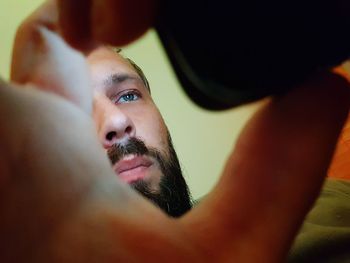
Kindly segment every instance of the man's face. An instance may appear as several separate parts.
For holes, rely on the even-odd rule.
[[[182,214],[190,208],[190,200],[186,184],[182,176],[180,166],[171,142],[170,136],[161,115],[153,101],[150,92],[133,66],[124,58],[109,48],[98,48],[87,57],[91,69],[94,98],[93,117],[96,125],[99,138],[110,159],[116,174],[122,181],[126,182],[155,203],[171,215],[178,216]]]

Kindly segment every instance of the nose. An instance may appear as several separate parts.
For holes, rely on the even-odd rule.
[[[117,143],[121,143],[131,137],[135,137],[135,127],[133,122],[126,112],[121,109],[107,98],[94,98],[94,118],[97,126],[99,138],[104,148],[108,149],[108,148]]]

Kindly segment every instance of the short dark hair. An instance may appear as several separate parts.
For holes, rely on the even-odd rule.
[[[149,83],[143,71],[142,70],[134,61],[127,57],[123,56],[123,54],[121,54],[122,50],[121,48],[111,47],[112,50],[122,56],[125,60],[129,62],[129,63],[135,70],[140,77],[145,86],[149,92],[150,94],[151,92],[151,91]]]

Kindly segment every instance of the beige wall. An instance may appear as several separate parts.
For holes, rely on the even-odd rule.
[[[175,147],[194,198],[198,198],[208,192],[214,185],[223,167],[225,160],[232,149],[236,138],[242,126],[255,108],[256,105],[245,106],[229,111],[217,113],[205,111],[194,105],[182,91],[177,81],[156,35],[154,31],[150,31],[137,42],[125,48],[123,53],[142,67],[150,82],[154,99],[159,107],[172,135]],[[11,48],[15,31],[21,20],[29,14],[43,0],[1,0],[0,16],[1,20],[0,27],[0,75],[8,79]]]

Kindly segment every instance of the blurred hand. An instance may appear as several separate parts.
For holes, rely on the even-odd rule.
[[[12,68],[12,83],[1,83],[0,98],[0,262],[152,262],[156,261],[193,262],[221,261],[238,262],[282,262],[305,215],[317,196],[331,159],[338,136],[348,112],[349,92],[348,83],[339,76],[327,72],[313,77],[284,96],[272,99],[248,122],[227,162],[221,178],[211,193],[195,208],[180,219],[170,219],[151,204],[140,197],[116,178],[98,141],[90,115],[92,99],[89,93],[89,79],[83,55],[66,45],[54,31],[60,32],[55,25],[48,21],[55,9],[53,5],[44,12],[38,12],[20,27],[16,40]]]
[[[75,47],[85,48],[91,45],[91,41],[107,42],[116,46],[123,46],[138,38],[150,28],[153,24],[156,16],[158,5],[158,0],[91,0],[87,1],[83,0],[77,0],[73,1],[67,0],[57,0],[59,11],[59,23],[62,34],[67,41]]]

